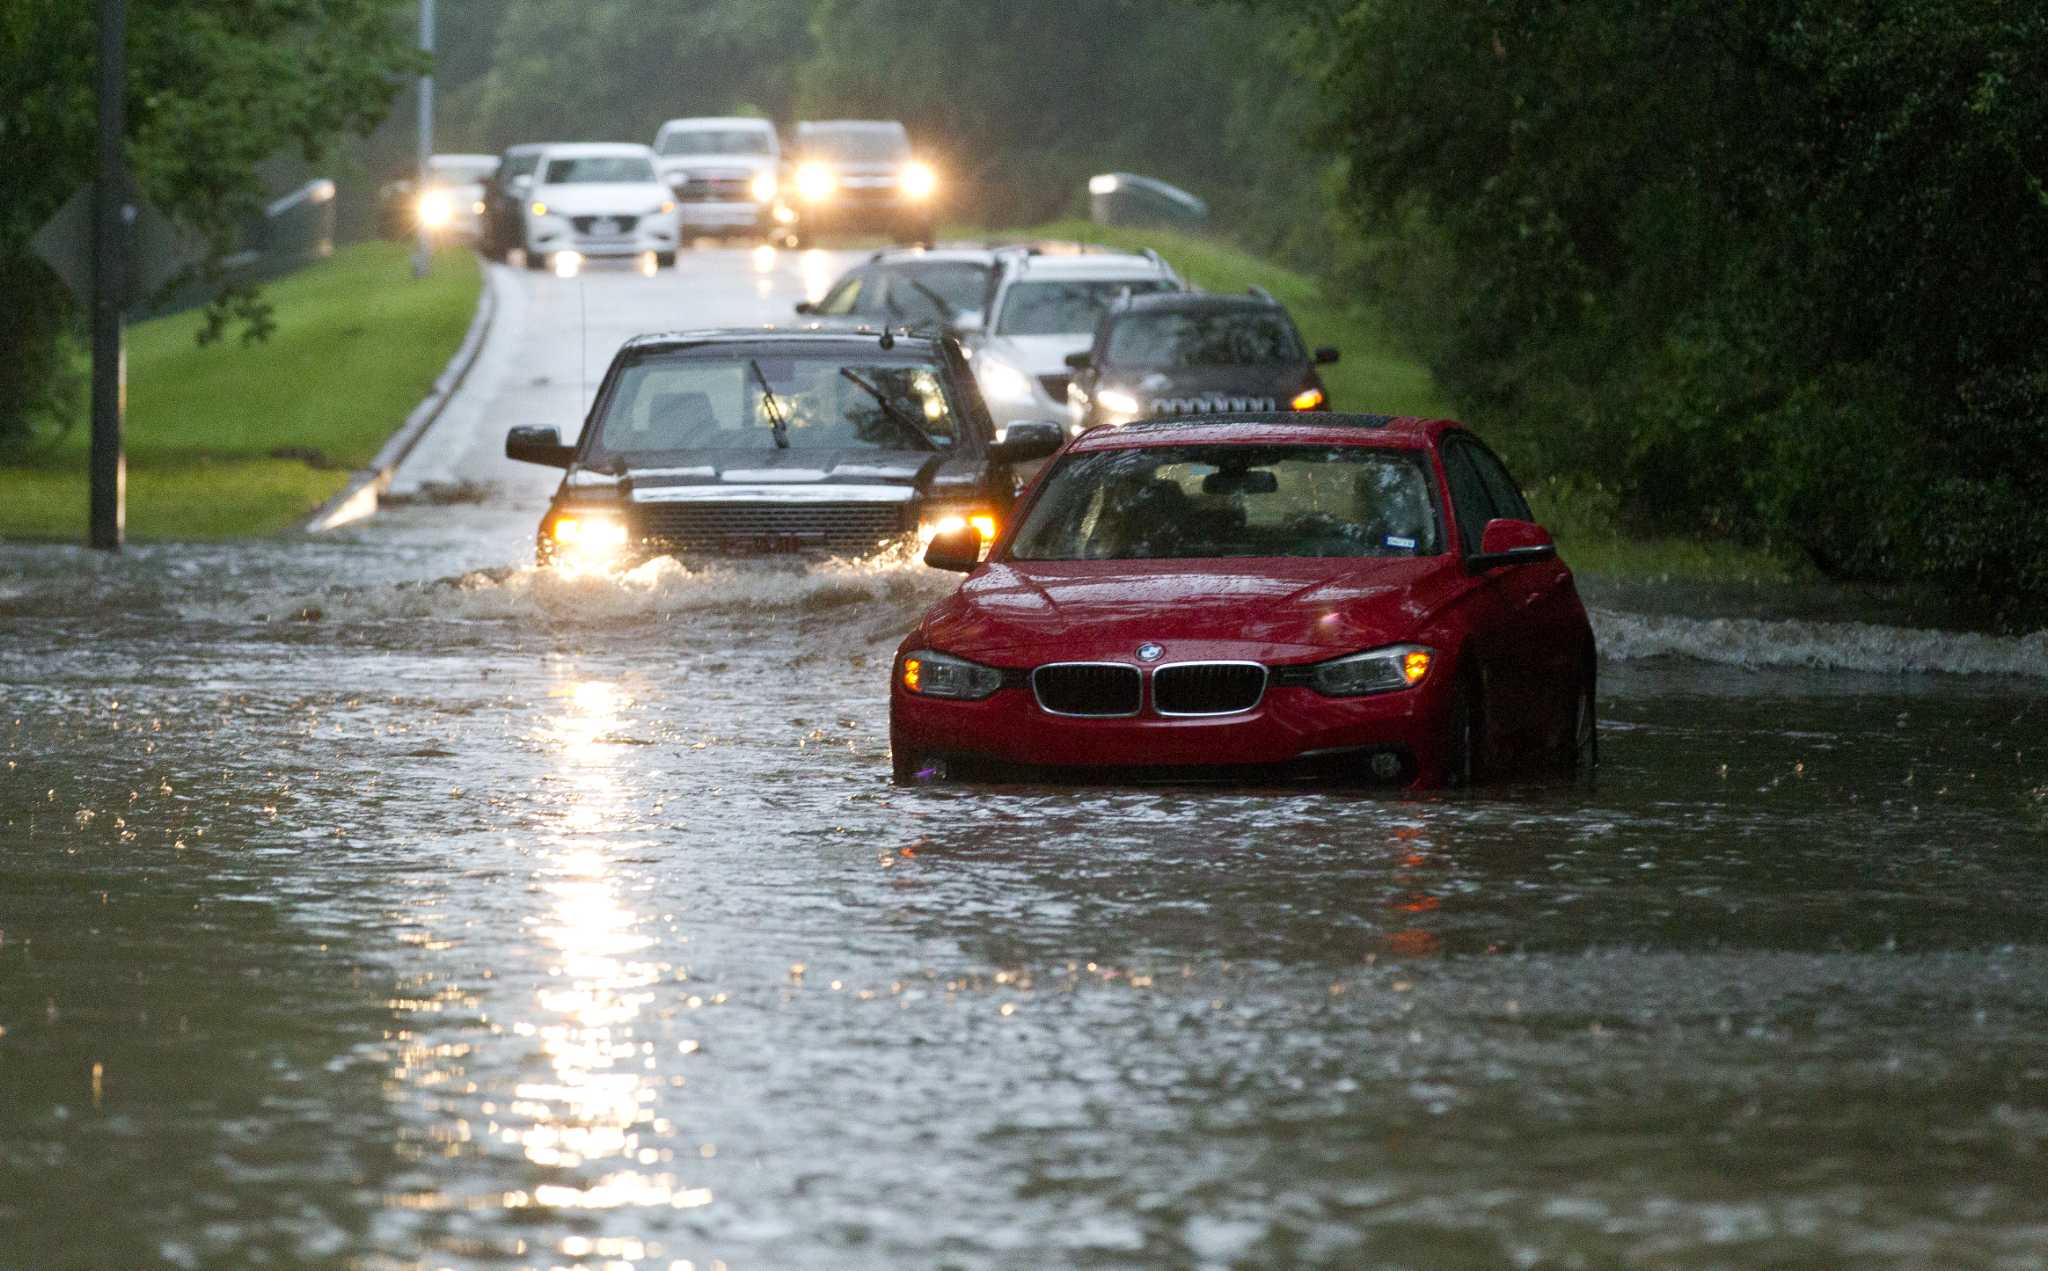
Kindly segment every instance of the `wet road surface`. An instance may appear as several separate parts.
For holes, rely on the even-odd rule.
[[[793,567],[653,564],[620,579],[557,577],[526,566],[551,474],[495,458],[508,423],[573,424],[583,395],[578,315],[590,315],[590,378],[632,330],[778,318],[845,258],[702,251],[662,277],[501,275],[508,299],[479,373],[398,484],[414,501],[330,536],[122,554],[0,547],[0,1267],[372,1267],[2048,1267],[2048,647],[2041,636],[1946,638],[1875,625],[1658,615],[1592,586],[1603,650],[1604,767],[1597,785],[1422,798],[1257,789],[891,788],[882,686],[894,640],[952,580],[901,562]]]

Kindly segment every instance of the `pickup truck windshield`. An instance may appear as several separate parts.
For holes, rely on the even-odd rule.
[[[719,155],[768,156],[774,153],[771,134],[757,129],[706,129],[674,132],[661,139],[657,151],[664,156],[714,156]]]
[[[649,359],[624,370],[606,406],[594,457],[702,450],[776,450],[775,408],[784,416],[790,450],[946,450],[958,443],[960,414],[943,369],[928,362],[864,355],[853,359],[834,356],[734,356],[730,358],[699,356]],[[763,379],[773,394],[772,408],[762,387]]]

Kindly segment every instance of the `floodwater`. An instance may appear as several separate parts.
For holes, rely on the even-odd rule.
[[[0,549],[0,1267],[674,1268],[1171,1267],[2045,1267],[2048,1245],[2048,637],[1942,636],[1884,625],[1652,612],[1589,584],[1602,644],[1603,771],[1592,787],[1514,787],[1452,797],[1260,789],[891,787],[883,687],[895,639],[954,580],[901,561],[800,567],[654,564],[620,578],[567,578],[526,567],[538,502],[529,476],[468,503],[415,502],[331,535],[221,548]],[[516,279],[529,299],[572,283]]]

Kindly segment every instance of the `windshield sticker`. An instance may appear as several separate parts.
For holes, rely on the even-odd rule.
[[[1386,547],[1413,551],[1417,546],[1417,540],[1411,537],[1407,537],[1388,535],[1383,540]]]

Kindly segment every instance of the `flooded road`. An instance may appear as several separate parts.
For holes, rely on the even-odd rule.
[[[954,580],[901,562],[795,568],[654,564],[622,578],[565,578],[526,567],[550,474],[493,459],[506,423],[575,424],[578,312],[592,316],[591,378],[627,329],[769,319],[833,275],[837,259],[702,252],[663,278],[501,276],[509,300],[475,385],[399,481],[414,501],[324,538],[94,555],[0,546],[0,1267],[704,1268],[708,1267],[2048,1267],[2048,646],[2041,637],[1950,639],[1874,625],[1660,614],[1589,586],[1603,648],[1604,767],[1597,785],[1431,798],[1253,789],[892,788],[882,682],[896,638]]]

